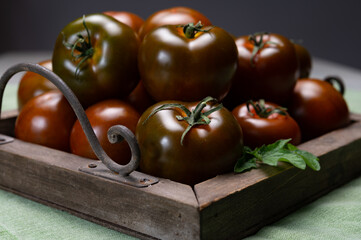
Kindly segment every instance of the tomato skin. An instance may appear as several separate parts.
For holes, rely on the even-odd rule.
[[[141,114],[149,107],[156,103],[155,102],[149,94],[145,88],[142,81],[139,81],[138,85],[137,86],[125,99],[125,101],[129,103],[131,105]]]
[[[312,58],[308,50],[303,46],[299,44],[295,43],[294,42],[295,51],[296,49],[296,54],[298,59],[299,67],[299,74],[298,78],[308,78],[310,75],[312,67]]]
[[[53,71],[61,77],[73,91],[85,108],[101,100],[113,98],[121,98],[127,96],[136,86],[139,80],[139,74],[137,66],[137,57],[139,45],[139,40],[135,32],[128,26],[120,22],[109,16],[102,14],[93,14],[85,16],[85,22],[90,34],[91,43],[94,50],[93,55],[80,65],[79,72],[79,79],[76,79],[75,74],[77,66],[81,60],[75,60],[71,53],[71,48],[64,46],[63,41],[68,43],[73,44],[77,41],[79,32],[87,41],[89,41],[87,32],[83,24],[83,18],[80,18],[66,25],[58,37],[55,44],[52,59],[53,67]],[[75,50],[74,54],[81,54]]]
[[[93,129],[102,147],[111,159],[120,164],[124,165],[128,163],[131,158],[131,152],[127,142],[125,141],[116,144],[112,144],[108,141],[107,132],[109,128],[115,125],[123,125],[129,128],[134,134],[135,132],[137,123],[140,116],[136,110],[128,104],[123,101],[110,99],[112,100],[105,100],[97,103],[91,106],[86,110],[86,114]],[[71,131],[70,139],[71,153],[87,158],[98,159],[94,153],[80,124],[79,120],[77,120],[74,125]]]
[[[187,7],[172,7],[172,8],[161,10],[154,13],[146,19],[139,31],[139,35],[142,40],[150,32],[156,28],[165,25],[183,25],[191,23],[195,24],[200,21],[203,25],[207,26],[212,25],[208,18],[198,11]]]
[[[50,81],[38,74],[33,72],[26,72],[20,81],[19,86],[17,93],[17,95],[18,109],[21,110],[26,103],[27,102],[32,98],[41,94],[48,91],[57,89],[55,85],[50,82]],[[52,65],[51,60],[46,60],[44,61],[38,63],[38,64],[50,70],[52,70]]]
[[[230,91],[225,100],[225,105],[231,109],[250,99],[261,99],[281,105],[285,104],[291,95],[298,76],[298,61],[293,43],[285,37],[281,35],[273,33],[263,34],[263,42],[265,46],[259,50],[252,60],[252,53],[254,49],[254,43],[249,38],[249,36],[243,36],[236,39],[236,43],[238,50],[238,68],[233,80],[233,84]],[[260,36],[257,36],[258,41],[260,41]]]
[[[296,121],[292,117],[287,114],[286,116],[276,113],[272,113],[268,118],[263,118],[257,115],[253,107],[251,105],[250,108],[252,114],[248,111],[246,103],[244,103],[236,107],[232,112],[235,117],[240,125],[243,131],[244,141],[245,146],[247,146],[253,149],[261,146],[265,144],[269,144],[273,143],[278,140],[283,139],[287,139],[291,138],[293,139],[289,142],[295,145],[300,144],[301,140],[301,132],[299,127]],[[266,107],[279,107],[277,104],[266,102]]]
[[[242,130],[233,116],[227,109],[223,108],[212,113],[209,117],[211,121],[209,125],[200,125],[194,126],[186,135],[183,142],[183,146],[180,144],[181,136],[188,125],[185,121],[178,121],[175,116],[180,115],[184,116],[184,113],[177,109],[163,110],[150,117],[144,124],[144,122],[151,112],[159,106],[168,103],[179,103],[183,104],[190,110],[196,106],[196,103],[189,103],[174,101],[165,101],[156,104],[146,110],[141,117],[137,126],[136,136],[138,141],[141,153],[140,171],[156,176],[187,184],[192,185],[207,179],[226,172],[231,172],[238,158],[242,155],[243,145]],[[210,105],[208,104],[204,111],[209,110]]]
[[[212,28],[209,32],[198,32],[194,38],[187,38],[183,32],[183,28],[173,25],[158,28],[149,34],[143,41],[139,50],[139,70],[144,86],[153,99],[157,101],[170,100],[189,101],[197,101],[203,99],[204,97],[211,96],[220,100],[227,94],[232,83],[232,78],[236,70],[237,64],[237,50],[233,38],[227,32],[220,28],[216,27]]]
[[[305,78],[307,79],[299,79],[294,89],[293,94],[288,107],[290,115],[299,123],[303,136],[303,140],[308,140],[314,138],[341,127],[346,126],[349,122],[349,112],[347,104],[343,97],[332,85],[327,82],[317,79]]]
[[[125,24],[129,26],[137,33],[139,32],[139,30],[143,24],[144,22],[144,20],[139,16],[133,13],[124,11],[107,11],[103,13],[107,15],[108,15]]]
[[[76,119],[76,116],[67,100],[59,90],[51,90],[35,97],[31,99],[24,105],[17,118],[15,125],[15,137],[24,141],[33,143],[68,152],[70,151],[69,142],[70,133],[73,125]]]

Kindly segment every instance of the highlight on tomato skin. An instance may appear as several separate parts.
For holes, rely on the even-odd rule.
[[[336,129],[346,126],[350,122],[349,111],[347,104],[341,93],[329,83],[320,79],[310,78],[298,79],[292,94],[292,96],[288,105],[289,112],[294,119],[299,123],[303,136],[303,142],[319,136]]]
[[[301,132],[298,123],[287,113],[285,109],[276,104],[269,102],[262,103],[261,101],[256,102],[250,101],[254,104],[244,103],[233,109],[232,113],[240,125],[243,131],[244,145],[254,149],[254,148],[273,143],[281,139],[293,139],[289,142],[296,146],[301,143]]]
[[[123,165],[127,164],[131,158],[131,151],[126,141],[121,141],[123,142],[113,144],[108,141],[107,132],[109,128],[115,125],[121,125],[125,126],[135,133],[138,120],[140,116],[138,112],[131,106],[127,103],[123,101],[115,99],[110,99],[99,102],[89,107],[85,112],[94,131],[102,147],[111,159],[120,164]],[[97,159],[80,124],[79,120],[77,120],[71,130],[70,139],[70,145],[72,153],[80,156],[92,159]]]
[[[35,97],[29,100],[24,106],[20,112],[15,123],[15,134],[16,138],[25,141],[68,152],[70,152],[69,138],[72,127],[76,119],[74,111],[62,93],[58,90],[51,90]]]

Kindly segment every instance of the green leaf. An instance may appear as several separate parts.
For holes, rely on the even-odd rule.
[[[241,158],[237,162],[234,171],[239,173],[253,168],[257,168],[257,162],[258,162],[272,166],[277,166],[278,162],[281,161],[289,163],[298,168],[304,170],[308,166],[315,171],[319,171],[320,169],[319,159],[312,154],[306,151],[300,150],[295,146],[289,143],[288,142],[292,139],[283,139],[279,140],[272,144],[262,146],[253,150],[253,151],[248,147],[244,147],[243,154]]]
[[[303,158],[303,159],[307,165],[307,166],[316,171],[318,171],[321,169],[319,161],[319,158],[312,154],[306,151],[301,150],[291,144],[289,144],[286,146],[296,154]]]
[[[237,161],[236,165],[234,169],[234,172],[239,173],[241,173],[247,171],[251,169],[257,168],[257,165],[254,157],[253,159],[251,159],[247,161],[242,163],[238,162]]]
[[[257,168],[256,159],[252,154],[250,154],[252,150],[249,147],[245,146],[243,150],[242,157],[238,159],[238,160],[234,168],[234,172],[239,173],[247,171],[253,168]]]

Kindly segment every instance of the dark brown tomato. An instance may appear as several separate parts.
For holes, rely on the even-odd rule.
[[[298,78],[308,78],[310,75],[312,68],[312,58],[308,50],[303,46],[299,44],[294,43],[295,51],[296,49],[296,54],[298,59],[299,67],[299,74]]]
[[[86,110],[86,114],[93,129],[102,147],[111,159],[120,164],[124,165],[128,163],[131,157],[131,152],[127,142],[123,141],[123,142],[113,144],[108,141],[107,132],[109,128],[115,125],[123,125],[130,129],[134,134],[135,132],[137,123],[140,116],[136,110],[128,104],[119,100],[105,100],[91,106]],[[71,151],[72,153],[86,158],[97,159],[90,145],[86,136],[81,127],[79,120],[77,120],[74,125],[71,132],[70,141]]]
[[[112,17],[102,14],[91,14],[75,20],[64,27],[57,39],[54,47],[52,59],[54,73],[58,74],[75,94],[83,106],[85,108],[95,103],[106,99],[123,98],[127,96],[136,86],[139,80],[139,74],[137,66],[137,57],[139,45],[139,40],[137,34],[129,26],[118,21]]]
[[[35,97],[29,100],[22,109],[19,114],[15,124],[15,137],[24,141],[33,143],[68,152],[70,151],[69,140],[71,130],[76,118],[75,114],[67,100],[59,90],[51,90]]]
[[[200,21],[203,25],[207,26],[212,25],[209,19],[200,12],[190,8],[186,7],[172,7],[172,8],[161,10],[154,13],[146,19],[144,23],[139,32],[140,39],[142,39],[150,32],[156,28],[165,25],[183,25],[191,23],[197,24]]]
[[[238,50],[238,68],[233,80],[233,84],[229,93],[224,101],[226,106],[231,109],[250,99],[264,99],[277,104],[284,105],[290,97],[297,80],[298,75],[298,62],[295,49],[293,43],[288,39],[281,35],[272,33],[259,34],[248,36],[243,36],[236,39],[236,43]]]
[[[144,20],[139,16],[133,13],[124,11],[107,11],[103,13],[107,15],[108,15],[125,24],[129,26],[137,33],[139,32],[139,30],[143,24],[144,22]]]
[[[258,113],[252,105],[249,105],[249,112],[246,103],[240,105],[235,108],[232,112],[235,117],[240,125],[243,131],[244,141],[244,145],[249,147],[253,149],[261,146],[265,144],[271,144],[278,140],[283,139],[287,139],[291,138],[290,144],[298,145],[301,141],[301,132],[299,127],[295,120],[284,111],[285,115],[280,114],[276,112],[270,114],[270,110],[281,107],[276,104],[267,102],[264,106],[265,108],[269,108],[268,113],[264,116]]]
[[[308,79],[299,79],[294,89],[291,100],[288,106],[289,112],[298,123],[301,129],[303,137],[303,140],[308,140],[319,136],[328,132],[344,126],[350,122],[348,106],[341,93],[336,90],[331,84],[322,80],[306,78]]]
[[[169,100],[190,101],[199,101],[207,96],[211,96],[219,100],[224,98],[228,92],[232,83],[232,79],[237,67],[237,49],[233,39],[226,31],[218,27],[201,27],[207,32],[196,31],[197,33],[193,36],[189,36],[184,33],[184,28],[173,25],[158,28],[149,34],[143,41],[139,50],[139,69],[144,86],[153,99],[157,101]]]
[[[131,105],[141,114],[149,107],[154,104],[155,104],[155,102],[149,94],[145,88],[142,81],[140,81],[137,86],[125,99],[125,101],[129,103]]]
[[[17,95],[18,109],[21,110],[24,105],[32,98],[41,94],[48,91],[57,89],[55,85],[50,82],[50,81],[38,74],[33,72],[26,72],[20,81],[18,90]],[[50,70],[52,70],[52,65],[51,60],[47,60],[39,63],[38,64]]]
[[[227,109],[223,108],[208,115],[211,122],[207,125],[197,125],[192,127],[190,131],[186,134],[182,146],[181,141],[182,135],[189,125],[186,121],[178,120],[177,116],[185,116],[184,112],[175,108],[160,111],[153,115],[145,122],[149,115],[158,107],[164,104],[171,103],[182,104],[192,111],[195,107],[196,103],[188,103],[172,101],[158,103],[146,110],[141,117],[138,124],[136,134],[141,153],[140,171],[156,176],[191,185],[195,184],[222,173],[232,172],[237,159],[242,155],[243,145],[242,131],[239,125],[233,116]],[[209,103],[203,111],[209,111],[211,106]]]

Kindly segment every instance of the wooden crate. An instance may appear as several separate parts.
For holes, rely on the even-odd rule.
[[[81,172],[78,168],[86,166],[94,161],[70,154],[17,140],[0,146],[0,187],[30,199],[68,212],[77,216],[137,237],[147,239],[239,239],[254,233],[263,226],[273,222],[346,182],[359,175],[361,171],[361,115],[352,115],[353,122],[344,129],[337,130],[298,146],[320,157],[321,171],[317,172],[308,169],[303,171],[284,163],[276,167],[264,167],[240,174],[232,173],[221,175],[198,184],[193,187],[161,178],[159,183],[143,188],[137,188]],[[2,114],[0,125],[0,132],[7,135],[12,135],[16,112]]]

